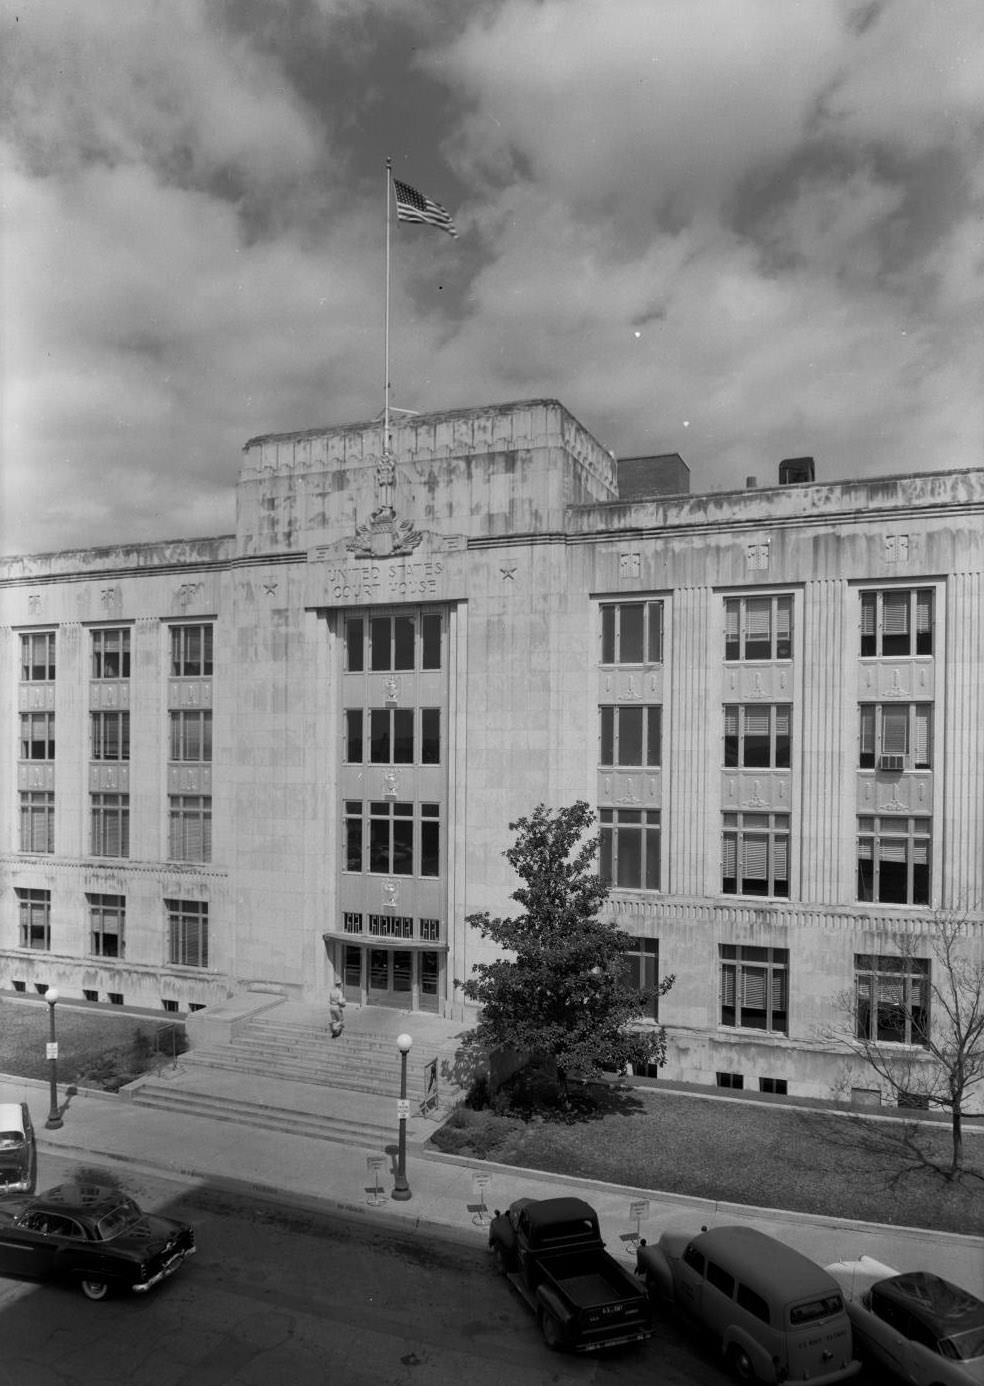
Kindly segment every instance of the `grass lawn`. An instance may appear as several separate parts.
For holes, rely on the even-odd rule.
[[[873,1121],[820,1109],[806,1111],[662,1091],[654,1087],[614,1091],[595,1116],[569,1122],[536,1118],[526,1121],[460,1107],[432,1139],[433,1145],[452,1153],[616,1183],[641,1191],[666,1191],[728,1202],[984,1236],[984,1133],[979,1124],[964,1139],[964,1172],[954,1181],[946,1177],[950,1156],[949,1125],[901,1120]]]
[[[174,1044],[178,1053],[187,1048],[182,1024],[92,1008],[76,1007],[60,1001],[56,1007],[56,1033],[59,1050],[57,1068],[59,1085],[74,1085],[115,1091],[140,1074],[171,1060]],[[38,1003],[2,998],[0,1002],[0,1072],[41,1080],[49,1079],[49,1065],[45,1056],[49,1032],[48,1006],[39,999]]]

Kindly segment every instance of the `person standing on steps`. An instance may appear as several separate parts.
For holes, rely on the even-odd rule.
[[[344,1008],[347,1003],[339,981],[336,979],[329,996],[330,1032],[333,1038],[341,1035],[344,1027]]]

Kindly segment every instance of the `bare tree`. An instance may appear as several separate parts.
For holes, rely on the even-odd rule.
[[[969,914],[946,910],[935,915],[927,958],[924,943],[899,935],[893,941],[898,953],[861,957],[853,993],[844,998],[843,1009],[850,1017],[850,1027],[836,1032],[836,1037],[865,1062],[902,1105],[936,1107],[950,1112],[952,1145],[950,1176],[955,1176],[963,1167],[962,1121],[971,1090],[984,1080],[984,954],[965,945],[971,930]]]

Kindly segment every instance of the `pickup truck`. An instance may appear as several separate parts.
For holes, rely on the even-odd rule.
[[[545,1343],[550,1349],[583,1353],[646,1339],[653,1334],[652,1310],[648,1294],[632,1274],[606,1252],[595,1210],[588,1203],[570,1196],[542,1200],[518,1199],[503,1214],[497,1210],[489,1229],[489,1247],[497,1267],[536,1315]]]

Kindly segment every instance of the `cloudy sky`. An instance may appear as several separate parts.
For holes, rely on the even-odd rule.
[[[252,435],[372,419],[383,407],[387,155],[396,174],[453,212],[459,239],[427,226],[392,225],[392,403],[423,412],[546,396],[559,398],[600,442],[622,455],[679,450],[697,491],[774,478],[781,457],[813,453],[822,479],[984,465],[984,7],[979,0],[54,0],[0,0],[2,178],[2,553],[231,532],[241,447]]]

